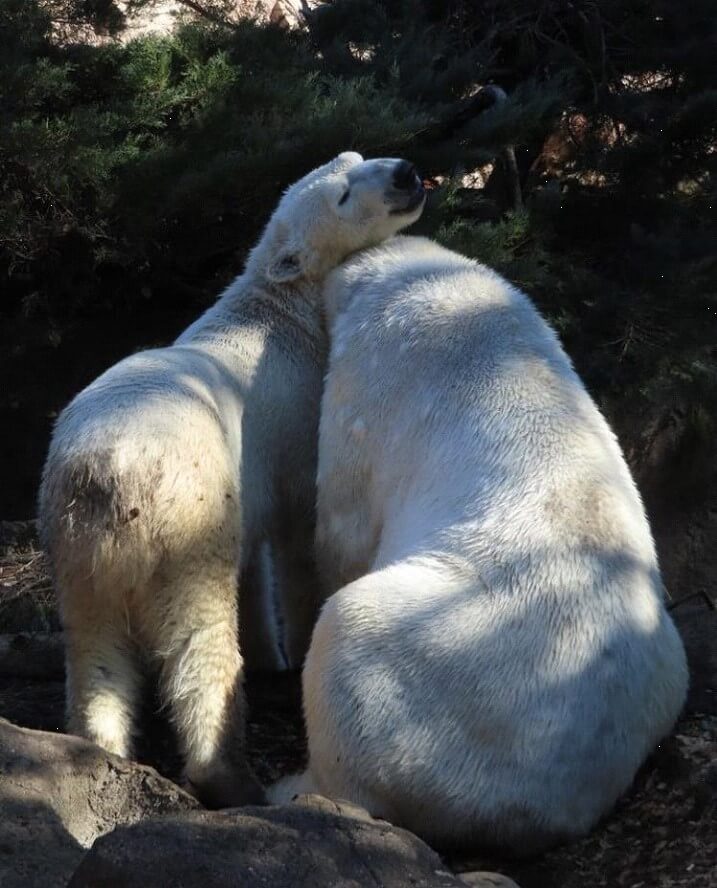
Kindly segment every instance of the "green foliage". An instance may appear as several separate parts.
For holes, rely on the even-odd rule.
[[[304,170],[349,147],[399,151],[428,121],[425,109],[404,105],[397,77],[382,84],[367,74],[346,80],[326,70],[305,37],[247,23],[229,30],[191,23],[170,38],[144,38],[124,45],[113,43],[97,46],[59,44],[51,38],[51,20],[40,0],[22,5],[2,0],[16,58],[2,68],[0,171],[4,189],[0,198],[0,270],[9,285],[5,293],[23,298],[39,291],[50,314],[64,316],[102,293],[105,300],[113,295],[96,284],[106,275],[116,281],[118,268],[123,269],[122,291],[150,289],[161,299],[178,285],[214,294],[218,282],[237,270],[237,256],[254,241],[281,189]]]
[[[521,288],[533,290],[540,284],[546,285],[550,280],[549,257],[538,238],[528,213],[524,211],[510,212],[501,219],[494,222],[478,223],[465,218],[455,218],[441,225],[435,233],[436,239],[447,247],[477,260],[486,265],[499,271]]]

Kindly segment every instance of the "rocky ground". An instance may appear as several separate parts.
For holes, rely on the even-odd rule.
[[[526,888],[669,888],[713,888],[717,883],[717,678],[717,617],[700,595],[674,608],[673,613],[689,649],[693,678],[691,697],[675,732],[656,751],[614,813],[586,839],[530,860],[509,860],[478,853],[454,855],[444,848],[442,859],[413,836],[359,812],[310,796],[299,805],[218,813],[205,812],[169,780],[178,776],[178,760],[171,733],[148,692],[139,765],[114,759],[84,741],[62,735],[64,697],[61,636],[43,558],[36,545],[32,522],[0,523],[0,717],[10,721],[0,723],[0,883],[5,888],[60,885],[93,886],[165,885],[330,886],[457,886],[456,872],[478,887],[511,884],[483,871],[498,871]],[[256,675],[249,676],[249,755],[260,778],[267,783],[300,767],[305,755],[298,675]]]

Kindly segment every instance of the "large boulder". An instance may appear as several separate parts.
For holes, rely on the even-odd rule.
[[[88,853],[69,884],[73,888],[134,888],[138,885],[150,885],[154,888],[222,888],[232,885],[254,888],[365,888],[370,885],[385,888],[465,888],[465,883],[448,871],[437,854],[416,837],[385,822],[371,819],[367,813],[351,805],[337,804],[317,796],[303,796],[298,803],[277,807],[235,809],[223,812],[188,812],[119,828],[99,839]]]
[[[358,888],[366,886],[429,888],[465,888],[465,883],[448,871],[439,856],[414,835],[372,818],[360,808],[314,796],[301,796],[297,803],[281,807],[236,809],[222,812],[205,812],[193,798],[151,768],[117,758],[81,738],[21,728],[0,718],[0,885],[4,888],[52,888],[69,885],[110,887],[149,885],[155,888],[184,888],[240,885],[252,888]],[[498,884],[490,874],[474,874],[470,884],[484,888]]]
[[[148,816],[191,810],[200,807],[192,797],[148,767],[129,762],[107,753],[81,738],[20,728],[0,718],[0,885],[4,888],[50,888],[64,886],[95,839],[120,824],[132,824]]]

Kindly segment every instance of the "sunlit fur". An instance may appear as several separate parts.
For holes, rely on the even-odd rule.
[[[304,695],[310,754],[309,772],[275,787],[275,800],[302,788],[348,799],[439,844],[490,843],[524,854],[588,831],[629,785],[647,754],[672,727],[685,697],[687,677],[683,647],[666,610],[653,542],[643,508],[613,433],[589,397],[555,336],[526,296],[490,270],[424,239],[401,237],[355,257],[329,277],[327,288],[331,349],[320,427],[317,546],[324,581],[331,596],[322,609],[304,669]]]
[[[406,199],[392,187],[396,159],[365,160],[349,151],[289,188],[248,260],[244,274],[171,347],[135,354],[108,370],[73,400],[57,421],[44,472],[39,505],[40,524],[58,592],[66,641],[68,728],[123,756],[130,756],[144,657],[159,668],[161,696],[177,729],[189,781],[207,803],[220,805],[260,798],[261,793],[244,760],[243,660],[238,647],[237,583],[240,572],[265,538],[271,542],[275,571],[289,617],[288,653],[295,666],[301,664],[317,608],[312,554],[318,414],[326,346],[319,295],[324,275],[353,251],[392,235],[419,214],[394,213]]]

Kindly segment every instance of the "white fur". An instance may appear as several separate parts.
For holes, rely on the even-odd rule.
[[[587,831],[629,785],[640,763],[673,724],[685,697],[687,678],[683,646],[665,609],[655,550],[643,507],[613,434],[589,397],[555,336],[526,297],[491,270],[424,239],[401,237],[352,258],[327,279],[327,300],[332,344],[320,424],[317,550],[329,597],[314,631],[303,677],[310,760],[308,774],[275,787],[274,799],[290,794],[296,786],[351,800],[438,843],[490,842],[526,853]]]
[[[287,654],[295,666],[301,662],[314,620],[316,603],[312,551],[317,423],[326,346],[319,296],[325,274],[353,251],[391,236],[419,215],[420,182],[410,193],[394,181],[399,160],[367,160],[347,152],[301,180],[286,192],[242,274],[220,299],[170,347],[133,355],[107,371],[75,398],[59,418],[50,448],[40,494],[40,522],[58,590],[67,646],[68,727],[116,753],[129,756],[142,667],[138,655],[147,655],[159,665],[162,694],[178,731],[188,779],[209,804],[229,804],[260,796],[243,757],[243,662],[237,643],[236,587],[240,572],[268,538],[271,545],[275,578],[289,604]]]

